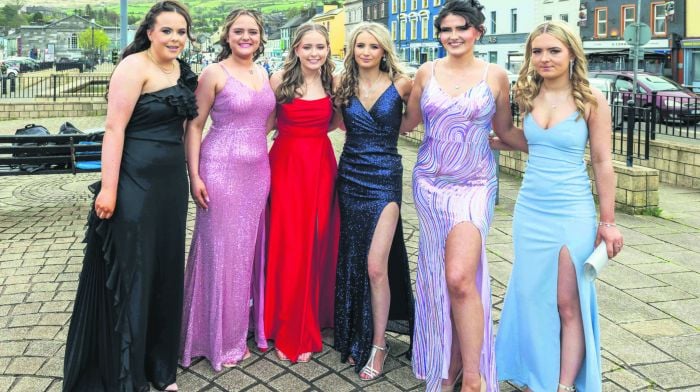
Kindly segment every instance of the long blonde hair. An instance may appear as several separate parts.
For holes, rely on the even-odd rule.
[[[359,84],[359,68],[355,58],[354,50],[358,36],[364,32],[371,34],[377,41],[379,45],[384,51],[384,55],[380,63],[379,68],[381,72],[386,72],[393,84],[397,77],[405,76],[400,67],[396,52],[388,30],[385,26],[374,22],[362,22],[352,31],[348,46],[348,51],[344,60],[344,71],[341,78],[340,84],[336,93],[336,101],[343,106],[348,105],[350,97],[358,94]]]
[[[293,41],[283,67],[282,81],[275,92],[276,98],[278,103],[289,103],[298,95],[297,92],[304,84],[304,80],[300,60],[295,51],[300,44],[303,36],[309,32],[315,31],[319,33],[324,37],[329,52],[324,63],[321,68],[321,80],[323,88],[328,94],[332,94],[333,72],[335,66],[331,59],[330,50],[330,43],[328,30],[323,25],[308,22],[299,26],[296,31],[296,35]]]
[[[592,93],[587,77],[587,62],[580,38],[570,29],[568,25],[560,21],[548,21],[538,25],[528,36],[524,54],[524,62],[514,89],[515,99],[523,113],[530,113],[533,109],[533,102],[540,92],[543,79],[537,72],[531,62],[533,40],[539,36],[546,33],[556,38],[564,44],[573,55],[574,64],[570,77],[574,102],[580,117],[585,116],[586,104],[597,107],[597,102]]]

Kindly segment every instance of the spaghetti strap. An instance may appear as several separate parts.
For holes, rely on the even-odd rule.
[[[490,63],[487,63],[483,74],[482,80],[486,80],[487,76]]]
[[[220,66],[224,71],[229,78],[233,78],[231,74],[229,72],[220,61],[218,64],[219,66],[220,64]]]

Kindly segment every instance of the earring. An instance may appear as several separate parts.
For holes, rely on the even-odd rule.
[[[575,61],[574,60],[570,60],[569,73],[569,79],[572,79],[573,75],[573,69]]]

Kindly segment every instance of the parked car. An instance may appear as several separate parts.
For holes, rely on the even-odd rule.
[[[11,78],[15,78],[19,75],[20,71],[19,67],[11,63],[8,63],[4,61],[0,61],[0,76]]]
[[[644,72],[639,72],[637,78],[637,90],[635,96],[638,104],[645,107],[654,107],[657,122],[677,121],[692,124],[700,122],[700,96],[684,88],[677,83],[664,77]],[[633,71],[595,71],[590,73],[591,77],[611,80],[613,84],[613,90],[620,93],[622,101],[630,100],[633,89]],[[652,103],[652,91],[657,93],[656,102]]]
[[[602,92],[607,98],[611,108],[612,117],[612,121],[616,129],[620,127],[623,121],[623,109],[624,103],[619,94],[614,92],[614,80],[605,78],[589,78],[588,80],[591,86],[596,88]]]
[[[411,63],[405,62],[401,62],[400,61],[399,66],[409,78],[414,78],[416,73],[417,72],[420,65],[418,64]]]

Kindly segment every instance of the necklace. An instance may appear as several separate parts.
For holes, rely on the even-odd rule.
[[[146,50],[148,58],[165,74],[171,74],[175,69],[175,64],[171,62],[171,69],[167,70],[155,60],[151,53],[150,48]]]
[[[370,83],[369,87],[364,89],[364,98],[368,98],[375,90],[378,84],[378,83],[382,76],[382,72],[379,72],[379,74],[375,81],[371,84]]]

